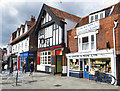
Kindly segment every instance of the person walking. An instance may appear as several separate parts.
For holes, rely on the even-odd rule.
[[[15,62],[14,64],[13,71],[17,71],[17,63]]]
[[[30,72],[29,76],[33,74],[34,68],[33,60],[32,62],[31,60],[30,67]]]
[[[22,73],[25,72],[26,74],[26,64],[24,63],[22,67]]]

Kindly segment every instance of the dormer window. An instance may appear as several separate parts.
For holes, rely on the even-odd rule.
[[[95,15],[95,21],[99,20],[98,19],[98,15],[99,14]]]
[[[101,11],[103,12],[100,12],[93,14],[89,16],[89,23],[91,23],[100,19],[105,18],[105,11]]]
[[[18,31],[18,36],[20,36],[20,31]]]
[[[49,14],[45,12],[42,17],[41,24],[44,24],[52,20],[52,18]]]
[[[22,28],[22,33],[24,33],[24,28]]]
[[[104,18],[103,17],[103,13],[100,13],[100,19]]]

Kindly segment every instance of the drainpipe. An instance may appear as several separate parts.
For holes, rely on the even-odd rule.
[[[116,72],[116,46],[115,42],[116,42],[115,38],[115,34],[116,30],[115,29],[117,28],[118,22],[117,20],[114,20],[114,24],[115,26],[113,28],[113,37],[114,49],[114,73],[115,79],[117,77]]]

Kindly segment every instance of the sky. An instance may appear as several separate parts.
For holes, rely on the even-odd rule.
[[[44,3],[55,8],[59,9],[68,13],[70,13],[80,17],[82,17],[86,16],[91,13],[95,11],[100,10],[116,3],[120,1],[120,0],[0,0],[0,48],[2,48],[6,47],[9,42],[10,37],[13,32],[17,30],[18,26],[19,28],[21,24],[25,24],[26,19],[27,20],[30,20],[32,14],[37,19],[38,17],[43,4]]]

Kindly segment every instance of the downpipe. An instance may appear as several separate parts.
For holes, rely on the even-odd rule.
[[[116,79],[116,81],[115,86],[117,84],[117,80],[116,69],[116,43],[115,36],[116,38],[115,34],[116,30],[115,29],[117,28],[118,22],[116,19],[114,22],[115,27],[114,25],[113,30],[113,38],[114,50],[114,75]]]

